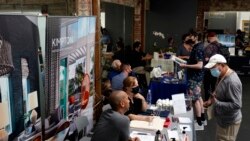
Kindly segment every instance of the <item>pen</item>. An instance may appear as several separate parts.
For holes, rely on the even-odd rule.
[[[137,135],[147,135],[149,134],[145,133],[138,132]]]

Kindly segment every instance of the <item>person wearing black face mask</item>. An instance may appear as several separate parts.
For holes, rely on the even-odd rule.
[[[135,77],[129,76],[123,82],[123,89],[128,95],[130,102],[130,106],[129,111],[128,111],[124,114],[127,115],[130,119],[131,120],[137,120],[150,121],[154,118],[151,116],[139,115],[147,110],[148,105],[145,99],[139,92],[139,88],[137,79]]]
[[[140,90],[139,86],[134,87],[132,89],[132,93],[135,94],[139,93],[139,89]]]

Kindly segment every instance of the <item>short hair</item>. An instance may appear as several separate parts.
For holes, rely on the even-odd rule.
[[[119,106],[121,102],[127,95],[127,93],[121,90],[115,90],[117,91],[113,91],[109,97],[109,99],[108,97],[110,105],[113,110],[118,110]]]
[[[111,65],[113,69],[118,70],[120,70],[121,66],[121,61],[117,59],[113,61]]]
[[[182,40],[184,43],[185,39],[190,35],[188,33],[184,34],[182,36]]]
[[[133,49],[138,48],[141,44],[141,42],[137,41],[135,43],[134,41],[133,48]]]
[[[135,85],[135,83],[136,77],[130,76],[128,76],[128,77],[124,79],[123,84],[123,90],[126,91],[126,87],[129,87]]]

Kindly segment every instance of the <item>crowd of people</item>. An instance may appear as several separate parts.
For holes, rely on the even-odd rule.
[[[236,139],[242,118],[241,110],[242,104],[242,85],[238,76],[228,65],[228,61],[219,50],[221,46],[217,38],[216,33],[212,32],[207,34],[207,45],[205,46],[201,40],[201,36],[194,31],[190,31],[189,33],[183,35],[181,44],[177,49],[176,56],[186,60],[187,64],[180,64],[179,67],[186,70],[187,80],[187,94],[192,98],[195,116],[195,121],[198,126],[206,125],[205,109],[212,105],[217,124],[216,141],[226,140],[233,141]],[[111,109],[104,111],[96,126],[92,140],[93,141],[101,139],[112,133],[108,130],[116,131],[111,134],[113,138],[107,140],[118,140],[122,139],[127,140],[139,140],[139,138],[129,138],[129,120],[136,120],[151,121],[154,116],[140,115],[149,108],[144,96],[140,90],[140,82],[135,74],[143,74],[147,75],[147,71],[145,68],[148,60],[152,59],[152,55],[145,53],[141,50],[141,43],[138,41],[134,43],[132,49],[129,45],[126,49],[121,38],[116,44],[116,52],[114,53],[112,67],[109,72],[108,77],[103,83],[103,92],[106,102],[105,104],[110,104]]]

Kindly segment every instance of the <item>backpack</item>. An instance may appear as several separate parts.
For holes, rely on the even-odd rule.
[[[227,64],[229,62],[230,58],[230,53],[228,47],[227,47],[224,45],[220,43],[219,42],[219,46],[217,46],[218,48],[218,54],[220,54],[224,56],[227,61]]]

